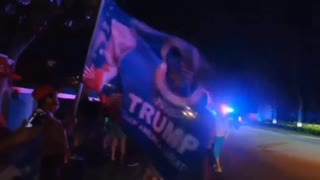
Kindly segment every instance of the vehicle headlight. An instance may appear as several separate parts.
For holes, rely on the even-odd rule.
[[[194,112],[190,110],[187,110],[182,112],[185,117],[191,119],[197,118],[196,117],[197,113]]]

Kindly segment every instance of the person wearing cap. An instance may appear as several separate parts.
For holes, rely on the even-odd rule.
[[[38,103],[38,107],[27,121],[24,127],[13,133],[8,137],[0,141],[0,152],[3,151],[12,149],[18,146],[22,145],[21,149],[26,148],[26,152],[29,146],[25,143],[32,144],[30,148],[32,152],[28,152],[29,160],[34,161],[39,157],[40,167],[40,179],[45,179],[47,180],[52,179],[57,180],[61,179],[61,170],[64,164],[67,160],[67,157],[70,153],[65,129],[63,127],[61,122],[55,118],[54,113],[59,109],[59,103],[55,89],[50,86],[42,86],[42,87],[35,89],[32,94],[34,98]],[[33,161],[31,164],[36,165]],[[22,175],[29,176],[24,174]]]

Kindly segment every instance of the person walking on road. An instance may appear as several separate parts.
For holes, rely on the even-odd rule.
[[[216,163],[216,167],[215,169],[217,173],[222,173],[222,168],[220,160],[221,154],[221,152],[223,148],[225,140],[228,136],[229,132],[229,123],[227,118],[226,115],[220,114],[218,114],[216,119],[215,120],[215,139],[213,151]]]

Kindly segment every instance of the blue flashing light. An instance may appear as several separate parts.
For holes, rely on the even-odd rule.
[[[221,104],[221,109],[222,113],[226,115],[227,114],[234,112],[234,109],[228,106],[223,104],[222,106]]]

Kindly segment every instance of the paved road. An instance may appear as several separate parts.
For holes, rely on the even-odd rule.
[[[290,134],[283,131],[278,132],[278,131],[270,129],[266,130],[250,127],[242,127],[238,130],[234,130],[228,138],[223,152],[222,161],[224,169],[224,174],[220,178],[215,177],[212,179],[235,180],[315,180],[320,179],[320,138]],[[114,165],[110,163],[107,163],[103,166],[90,169],[84,174],[85,180],[106,180],[141,180],[142,169],[139,170],[140,167],[134,168],[130,168]],[[80,172],[76,172],[78,175]]]
[[[238,130],[234,130],[227,139],[222,158],[224,173],[221,177],[214,177],[211,179],[236,180],[311,180],[320,179],[320,138],[317,138],[272,131],[270,129],[266,130],[244,126]],[[101,180],[106,179],[123,180],[127,179],[133,180],[135,179],[140,180],[142,172],[135,169],[112,165],[108,163],[103,167],[91,169],[86,175],[85,179],[90,179]]]
[[[222,159],[223,159],[224,172],[223,179],[228,180],[268,180],[272,179],[277,180],[309,180],[320,179],[320,139],[297,135],[282,133],[284,132],[279,133],[268,130],[264,130],[250,127],[241,127],[240,129],[232,132],[226,142],[225,149]]]

